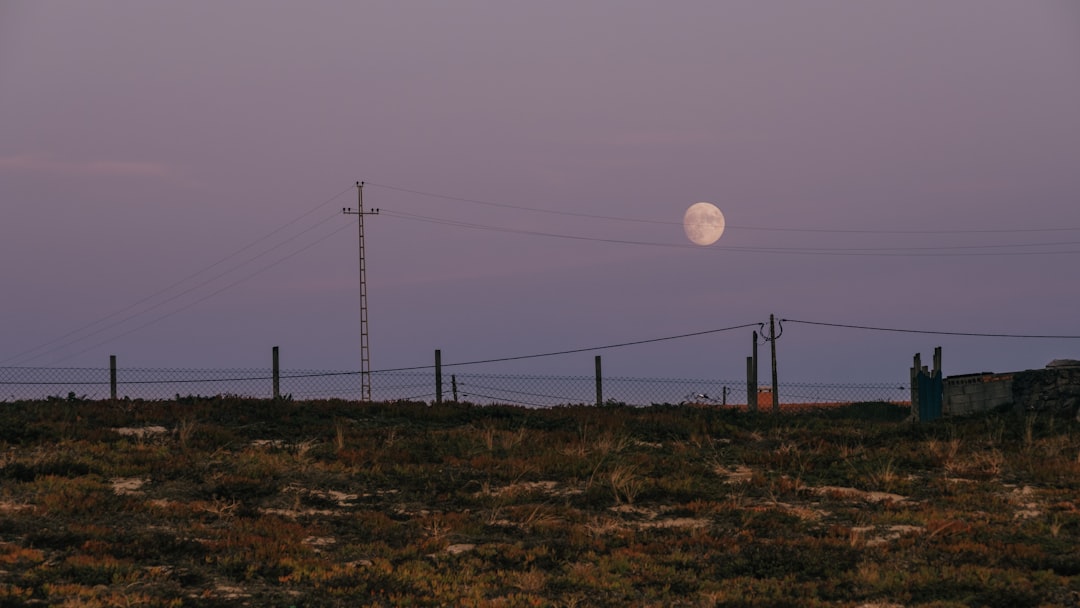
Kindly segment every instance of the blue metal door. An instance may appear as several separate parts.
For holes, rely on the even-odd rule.
[[[918,404],[919,420],[924,423],[940,418],[942,414],[943,382],[941,371],[938,370],[932,373],[918,372]]]

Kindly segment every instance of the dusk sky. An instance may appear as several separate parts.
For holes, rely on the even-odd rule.
[[[267,367],[275,344],[287,369],[355,369],[359,364],[356,218],[340,211],[357,203],[354,181],[365,180],[365,205],[383,210],[366,220],[372,362],[374,370],[429,364],[437,347],[448,363],[628,342],[784,318],[862,325],[963,332],[1080,335],[1080,3],[1073,0],[553,2],[0,2],[0,365],[104,367],[113,353],[123,366],[180,368]],[[781,380],[853,382],[906,380],[912,354],[944,346],[945,375],[1041,367],[1054,358],[1080,358],[1080,340],[1014,340],[887,333],[786,324],[778,346]],[[600,352],[608,375],[741,379],[751,340],[749,329]],[[680,225],[686,207],[702,200],[722,209],[728,229],[714,246],[692,245]],[[593,352],[475,368],[471,371],[591,374]]]

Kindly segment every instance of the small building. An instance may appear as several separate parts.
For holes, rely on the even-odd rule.
[[[1080,361],[1068,360],[1055,360],[1042,369],[1005,373],[993,373],[989,372],[951,376],[944,379],[943,386],[942,414],[946,416],[967,414],[991,410],[1010,405],[1021,411],[1051,411],[1071,414],[1080,414]]]
[[[920,358],[917,354],[911,371],[913,412],[918,420],[930,421],[940,416],[958,416],[988,411],[1004,407],[1014,407],[1017,411],[1054,412],[1080,417],[1080,360],[1055,360],[1042,369],[1003,373],[987,372],[941,377],[941,347],[935,350],[933,374],[920,364]]]

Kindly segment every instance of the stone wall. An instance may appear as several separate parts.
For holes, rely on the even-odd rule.
[[[1015,407],[1021,411],[1052,412],[1080,416],[1080,366],[1050,367],[1043,369],[1019,372],[1014,375],[1012,390]]]
[[[1051,412],[1080,416],[1080,366],[1056,366],[1042,369],[1000,374],[989,373],[973,374],[949,377],[944,380],[942,411],[943,416],[963,415],[990,410],[1012,404],[1018,411]]]
[[[942,415],[947,416],[962,415],[991,410],[1014,402],[1013,388],[1015,374],[982,373],[948,377],[944,379],[943,388]]]

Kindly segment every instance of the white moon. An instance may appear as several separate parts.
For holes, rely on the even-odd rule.
[[[720,238],[724,231],[726,223],[722,212],[715,206],[707,202],[697,202],[689,207],[684,214],[684,230],[688,239],[695,244],[705,246],[713,244]]]

